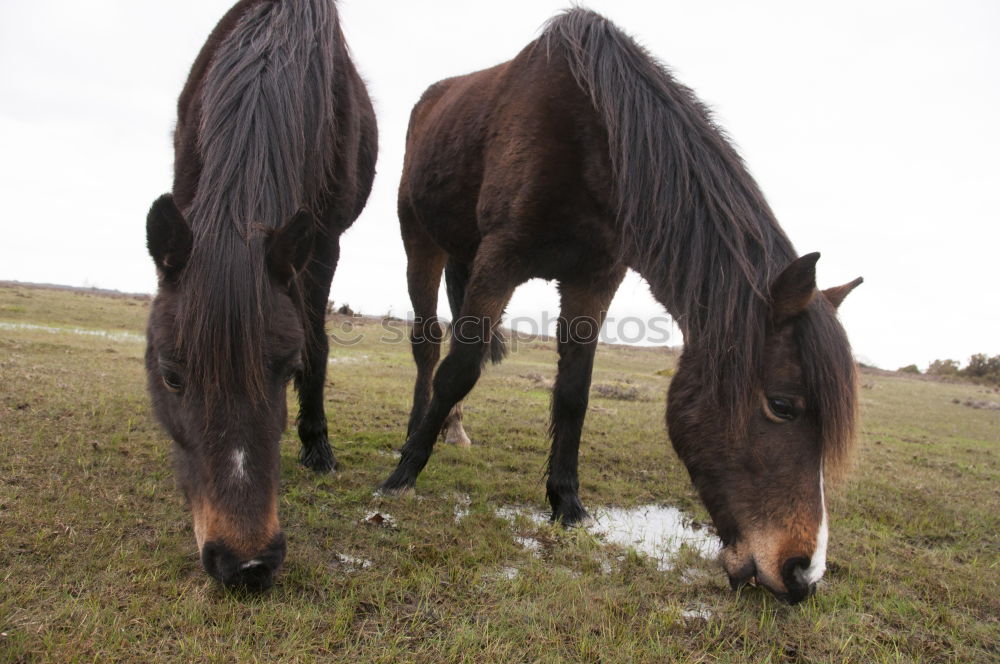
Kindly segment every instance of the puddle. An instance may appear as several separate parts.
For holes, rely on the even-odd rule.
[[[471,497],[467,494],[456,494],[456,504],[454,508],[454,522],[458,523],[470,513]]]
[[[80,328],[67,328],[26,323],[13,323],[0,321],[0,329],[13,330],[40,331],[55,334],[68,334],[84,336],[98,337],[118,342],[145,342],[146,339],[144,335],[131,332]]]
[[[338,553],[337,558],[340,564],[357,570],[362,570],[369,569],[373,563],[369,560],[366,559]]]
[[[497,579],[511,581],[517,578],[519,574],[518,568],[514,567],[503,567],[498,571],[494,577]]]
[[[524,517],[535,525],[540,526],[549,524],[548,514],[537,511],[530,507],[516,506],[501,506],[494,511],[497,516],[509,522],[513,529],[516,525],[518,517]],[[541,541],[533,537],[520,535],[515,533],[513,539],[520,547],[536,558],[541,558],[543,554],[543,545]]]
[[[328,365],[343,364],[348,364],[364,362],[368,360],[369,356],[365,354],[359,355],[333,356],[328,358]]]
[[[534,538],[519,536],[515,536],[514,541],[527,551],[536,557],[541,557],[542,549],[542,545],[540,541]]]
[[[660,571],[672,570],[676,558],[683,546],[693,549],[702,557],[713,558],[718,555],[721,545],[719,539],[707,529],[694,526],[689,517],[676,508],[656,505],[647,505],[634,508],[600,508],[593,511],[594,522],[587,527],[589,531],[611,543],[631,548],[655,560]]]
[[[711,610],[707,608],[693,608],[691,609],[686,609],[681,611],[681,615],[684,619],[689,621],[696,620],[701,620],[706,621],[710,620],[713,614]]]
[[[537,511],[532,508],[520,506],[501,506],[495,510],[495,514],[499,517],[509,522],[513,525],[519,516],[524,517],[528,519],[537,525],[547,524],[550,521],[548,515]]]
[[[396,526],[396,519],[389,514],[377,511],[372,511],[367,514],[363,520],[363,523],[373,526],[394,529]]]
[[[705,581],[714,578],[714,575],[705,570],[697,568],[689,568],[682,571],[680,582],[686,585],[691,585]]]
[[[659,571],[671,571],[683,546],[692,549],[702,557],[712,559],[717,556],[721,548],[721,542],[709,529],[693,524],[691,519],[679,509],[660,505],[646,505],[633,508],[598,508],[592,511],[593,519],[586,527],[589,532],[607,542],[630,548],[655,560]],[[538,526],[549,524],[549,515],[530,507],[509,505],[497,508],[494,513],[514,526],[520,516]],[[540,550],[542,544],[534,538],[515,535],[514,540],[524,548],[534,553]],[[602,565],[602,572],[611,573],[611,564],[604,561]]]

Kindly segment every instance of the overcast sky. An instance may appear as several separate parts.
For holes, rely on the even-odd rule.
[[[947,356],[963,360],[976,351],[1000,355],[1000,123],[1000,3],[994,1],[696,2],[597,0],[588,3],[638,39],[709,103],[739,148],[799,253],[823,252],[818,268],[821,288],[863,275],[867,281],[843,304],[842,317],[858,355],[888,369]],[[0,17],[0,278],[152,292],[156,275],[145,251],[144,218],[152,199],[170,188],[175,101],[199,47],[231,2],[211,0],[1,0]],[[507,61],[536,36],[544,20],[569,3],[551,0],[343,0],[340,17],[357,66],[368,82],[378,116],[381,143],[376,184],[367,209],[342,240],[342,257],[331,297],[368,313],[406,314],[405,262],[394,209],[407,117],[419,94],[433,81]],[[612,304],[611,317],[663,315],[641,280],[631,275]],[[557,307],[554,285],[534,281],[518,290],[509,314],[536,317]]]

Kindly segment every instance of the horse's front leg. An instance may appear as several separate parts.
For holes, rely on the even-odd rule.
[[[299,460],[304,466],[318,472],[328,472],[337,468],[337,463],[328,439],[328,429],[324,406],[324,389],[327,366],[329,345],[325,327],[327,305],[331,282],[339,257],[339,238],[325,247],[317,246],[302,278],[303,298],[306,310],[307,335],[304,368],[296,380],[299,398],[298,432],[302,444]]]
[[[502,255],[481,245],[462,307],[462,314],[453,327],[451,345],[448,353],[433,376],[431,399],[419,422],[415,422],[401,451],[401,458],[397,467],[380,488],[387,493],[401,493],[413,487],[417,477],[428,461],[435,443],[452,409],[470,392],[481,374],[483,358],[495,326],[499,325],[504,309],[516,286],[527,278],[515,270],[516,262],[505,260]]]
[[[579,498],[578,457],[581,434],[588,404],[594,358],[601,328],[608,306],[624,275],[624,270],[617,269],[581,283],[560,283],[561,305],[558,339],[558,373],[552,396],[551,419],[552,446],[549,459],[546,491],[552,510],[552,520],[567,526],[575,525],[587,519],[588,515]]]

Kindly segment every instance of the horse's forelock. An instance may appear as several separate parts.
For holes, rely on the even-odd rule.
[[[201,115],[198,127],[199,176],[197,188],[184,212],[194,235],[194,250],[184,273],[178,316],[178,336],[190,379],[207,403],[219,403],[242,394],[256,401],[264,397],[265,318],[275,295],[265,260],[264,232],[281,226],[302,206],[312,207],[326,193],[336,147],[334,101],[336,46],[340,35],[334,3],[323,0],[272,2],[250,6],[219,46],[200,86]],[[301,289],[294,288],[293,297],[300,297]]]
[[[273,296],[265,268],[262,242],[247,242],[232,233],[224,241],[212,243],[211,250],[195,250],[186,272],[177,323],[178,338],[191,388],[187,393],[201,397],[208,408],[220,406],[228,399],[240,397],[259,402],[264,396],[265,313]]]
[[[857,418],[857,368],[847,336],[831,305],[821,298],[816,298],[805,313],[797,320],[795,330],[807,400],[819,424],[825,472],[833,479],[839,478],[845,469],[854,443]]]

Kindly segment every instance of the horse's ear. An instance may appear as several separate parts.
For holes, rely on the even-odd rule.
[[[268,268],[272,275],[279,283],[287,284],[297,272],[304,268],[311,255],[315,237],[316,220],[313,214],[307,210],[303,209],[298,212],[282,226],[269,234],[266,243],[266,258]]]
[[[859,277],[854,280],[844,285],[833,287],[823,290],[822,293],[835,309],[839,307],[848,294],[864,281],[863,277]]]
[[[187,262],[193,245],[193,238],[190,228],[174,201],[170,193],[161,196],[152,204],[147,217],[147,248],[160,274],[162,280],[172,280],[177,278]]]
[[[821,254],[815,252],[798,258],[788,265],[772,284],[770,290],[771,319],[774,327],[778,327],[803,312],[812,300],[817,291],[816,287],[815,266]]]

